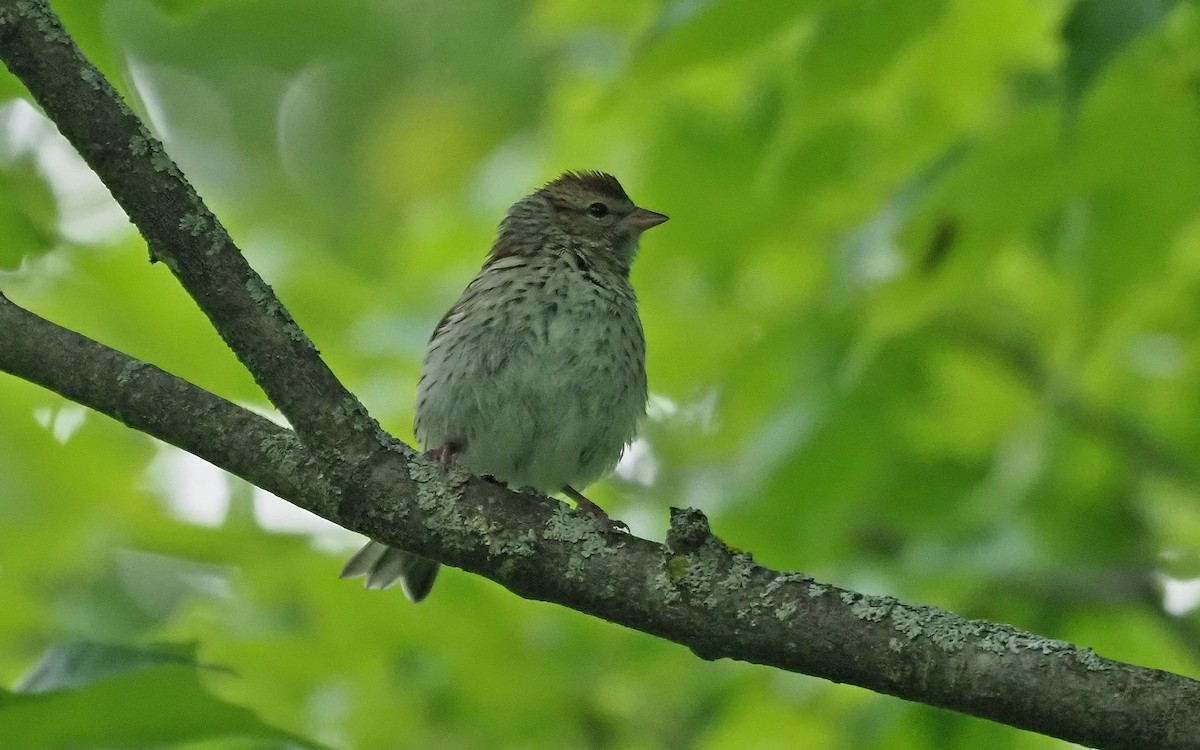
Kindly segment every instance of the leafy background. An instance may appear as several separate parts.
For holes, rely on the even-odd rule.
[[[800,570],[843,586],[937,605],[1092,647],[1106,656],[1200,677],[1200,81],[1200,8],[1167,0],[953,0],[513,2],[222,0],[56,0],[68,29],[149,122],[345,381],[393,433],[411,440],[412,396],[427,333],[476,269],[508,204],[567,167],[612,170],[638,202],[673,217],[648,235],[634,273],[648,335],[652,419],[617,475],[590,493],[642,536],[663,537],[669,505],[702,507],[721,536],[769,566]],[[489,582],[450,570],[420,608],[335,575],[359,540],[187,456],[10,376],[0,380],[0,682],[0,744],[15,747],[279,747],[304,740],[328,747],[865,748],[1062,748],[1058,741],[852,688],[739,663],[704,663],[683,648],[548,605],[520,600]],[[239,402],[267,408],[254,384],[74,156],[5,71],[0,88],[0,286],[15,302]]]

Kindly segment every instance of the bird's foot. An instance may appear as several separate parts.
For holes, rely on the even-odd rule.
[[[562,492],[576,502],[578,510],[600,521],[608,531],[617,531],[629,533],[629,526],[622,521],[610,517],[604,510],[573,488],[568,485],[563,487]]]
[[[436,461],[443,472],[448,472],[454,467],[456,459],[460,451],[460,446],[454,442],[447,442],[446,444],[426,451],[425,455],[429,458]]]

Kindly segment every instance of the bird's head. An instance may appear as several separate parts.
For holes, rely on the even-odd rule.
[[[665,215],[636,206],[613,175],[595,171],[566,172],[515,204],[501,226],[501,231],[492,253],[493,258],[508,255],[574,250],[585,252],[598,262],[613,261],[627,273],[635,255],[641,233],[668,220]]]

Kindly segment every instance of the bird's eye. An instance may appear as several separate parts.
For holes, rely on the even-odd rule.
[[[607,205],[601,202],[594,202],[587,209],[592,216],[597,218],[601,218],[607,215],[609,211],[609,209]]]

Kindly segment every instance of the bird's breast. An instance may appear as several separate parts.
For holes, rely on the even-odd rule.
[[[511,483],[554,492],[564,484],[587,484],[613,465],[633,436],[646,404],[645,345],[633,291],[624,278],[601,284],[560,266],[509,268],[492,280],[477,279],[455,308],[453,324],[441,332],[428,351],[418,401],[418,434],[429,446],[451,441],[464,443],[463,465],[476,472],[490,474]]]

